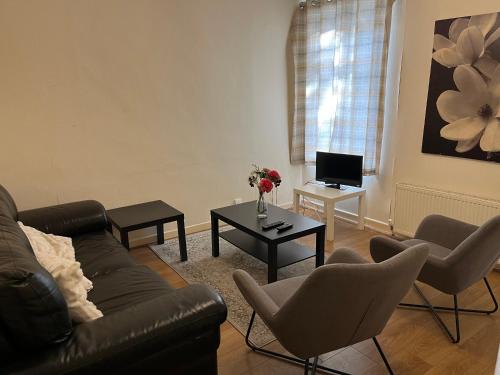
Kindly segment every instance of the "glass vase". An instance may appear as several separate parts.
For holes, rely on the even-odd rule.
[[[257,213],[257,217],[260,218],[266,218],[267,216],[267,209],[268,211],[267,203],[264,196],[264,193],[259,192],[259,197],[257,201],[256,207]]]

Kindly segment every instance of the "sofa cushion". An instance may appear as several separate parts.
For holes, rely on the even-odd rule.
[[[0,215],[5,216],[6,216],[15,220],[17,220],[17,208],[15,203],[11,196],[5,188],[1,185],[0,186]]]
[[[0,321],[0,353],[2,353],[2,355],[0,355],[0,367],[2,363],[6,363],[14,357],[15,357],[16,353],[16,352],[9,339],[7,339],[7,333],[3,324],[4,323]]]
[[[80,262],[84,275],[91,280],[96,277],[101,276],[113,271],[123,268],[137,265],[133,258],[129,256],[128,252],[109,232],[102,230],[103,231],[92,232],[77,236],[72,238],[72,243],[75,250],[75,254],[76,260]]]
[[[12,218],[0,215],[0,318],[9,338],[18,346],[23,348],[30,347],[39,347],[60,342],[66,339],[72,333],[72,327],[66,303],[56,283],[52,277],[37,261],[33,253],[28,240],[18,225]]]
[[[146,266],[137,266],[122,268],[93,279],[94,288],[89,293],[88,298],[106,315],[127,308],[172,292],[174,289],[167,283],[156,273],[151,270]]]

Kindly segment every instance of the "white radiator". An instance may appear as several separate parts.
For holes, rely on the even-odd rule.
[[[395,201],[393,215],[394,232],[410,237],[414,235],[418,225],[425,216],[432,214],[439,214],[477,225],[480,225],[495,215],[500,215],[500,201],[485,199],[469,195],[444,191],[402,183],[396,183]]]

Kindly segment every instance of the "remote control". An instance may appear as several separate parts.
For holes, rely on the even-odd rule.
[[[262,226],[263,231],[264,230],[269,230],[274,228],[277,227],[281,226],[285,222],[281,220],[273,222],[264,224]]]
[[[278,233],[281,232],[282,232],[289,229],[293,227],[293,224],[289,223],[286,223],[278,227],[277,228]]]

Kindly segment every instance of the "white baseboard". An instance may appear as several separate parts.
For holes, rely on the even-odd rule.
[[[135,238],[130,238],[130,248],[137,247],[146,245],[157,242],[157,234],[150,234],[152,235],[143,236]],[[188,226],[185,227],[186,236],[187,235],[212,229],[211,228],[211,221],[201,223]],[[178,237],[177,229],[169,230],[164,232],[165,239],[170,239]],[[279,205],[281,208],[288,209],[292,207],[294,203],[288,202]],[[220,227],[226,226],[227,224],[220,222]]]
[[[365,218],[365,227],[372,230],[388,235],[392,235],[391,229],[389,224],[381,221],[366,217]],[[356,224],[358,221],[358,215],[344,210],[339,209],[335,209],[335,217],[344,221]]]
[[[387,223],[367,217],[365,217],[365,227],[367,228],[383,234],[390,235],[392,234],[390,225]],[[354,213],[336,208],[335,211],[335,217],[346,222],[357,224],[358,220],[358,215]],[[314,209],[324,214],[323,206],[322,202],[314,202],[308,200],[304,207],[310,209]]]

